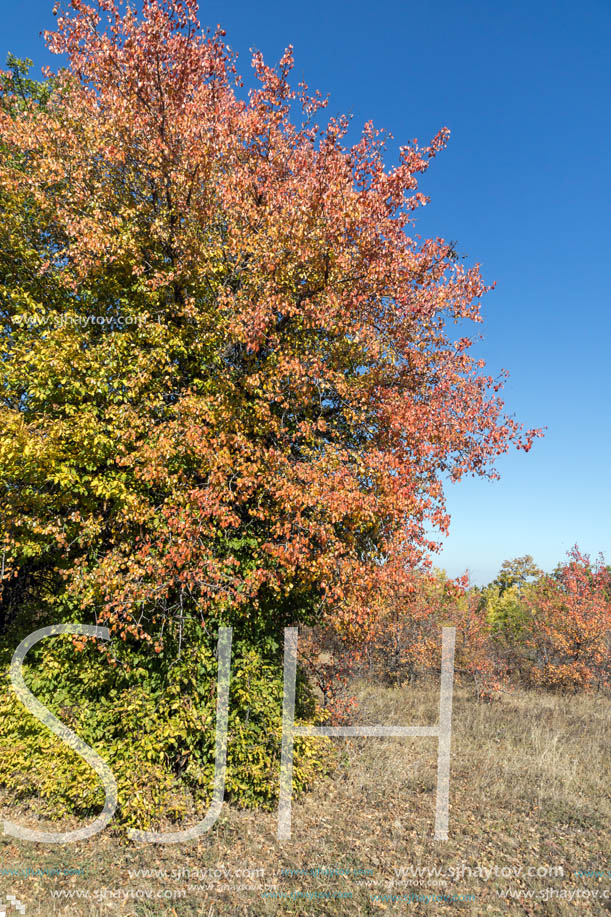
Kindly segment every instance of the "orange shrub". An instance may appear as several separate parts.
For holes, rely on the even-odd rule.
[[[532,682],[551,688],[566,690],[590,689],[608,687],[611,681],[610,651],[611,647],[611,572],[601,557],[595,564],[575,546],[568,554],[568,560],[559,566],[553,575],[542,577],[524,598],[530,608],[532,619],[527,644],[534,653],[530,674]]]

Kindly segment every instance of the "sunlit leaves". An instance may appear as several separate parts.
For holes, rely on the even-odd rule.
[[[272,69],[257,52],[252,59],[259,88],[243,99],[234,59],[220,32],[203,33],[192,2],[146,2],[140,16],[110,0],[93,7],[81,0],[60,13],[49,46],[69,59],[41,102],[31,86],[24,100],[10,80],[3,82],[0,111],[0,194],[6,205],[0,260],[5,355],[1,367],[3,421],[0,450],[6,571],[19,576],[34,551],[64,590],[114,630],[156,640],[168,622],[230,620],[246,628],[269,628],[326,614],[347,630],[362,630],[381,592],[389,593],[432,545],[430,530],[447,528],[442,482],[470,473],[492,474],[494,459],[513,445],[528,450],[535,435],[504,415],[498,386],[469,355],[470,340],[452,341],[447,321],[480,320],[479,299],[486,290],[477,270],[459,265],[453,244],[440,239],[419,242],[409,235],[414,211],[422,201],[416,178],[448,140],[445,128],[426,146],[403,146],[397,168],[384,169],[384,135],[368,123],[355,146],[346,145],[347,118],[319,123],[326,100],[291,82],[292,50]]]

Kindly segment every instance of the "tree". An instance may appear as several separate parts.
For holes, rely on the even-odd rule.
[[[3,242],[10,238],[17,242],[8,251],[4,250],[0,254],[2,277],[2,291],[10,295],[11,287],[18,275],[30,266],[31,254],[35,248],[39,230],[36,224],[36,215],[22,202],[0,189],[0,203],[4,219]],[[33,63],[28,59],[20,59],[9,53],[7,61],[8,72],[0,74],[0,104],[6,116],[14,117],[17,112],[46,105],[52,89],[52,80],[39,81],[29,78],[29,71]],[[30,556],[19,568],[9,582],[5,582],[7,567],[6,551],[3,550],[0,571],[0,634],[11,624],[34,584],[45,578],[45,570],[37,567],[36,559]],[[18,151],[13,150],[0,139],[0,158],[15,169],[25,169],[28,163]],[[4,344],[8,339],[6,325],[3,320],[2,339]],[[8,312],[4,308],[1,314],[4,319]],[[3,296],[1,308],[8,301]],[[8,358],[3,348],[3,359]],[[37,292],[43,293],[39,285]]]
[[[521,671],[520,645],[525,635],[530,619],[528,608],[524,600],[526,592],[544,573],[534,562],[530,554],[504,561],[496,578],[480,592],[480,607],[484,612],[495,633],[499,643],[505,643],[505,651],[511,668]]]
[[[531,677],[535,683],[557,689],[572,691],[608,687],[611,681],[611,575],[602,558],[594,563],[575,546],[568,553],[566,561],[558,566],[553,575],[542,577],[528,594],[527,601],[533,618],[528,643],[534,654]]]
[[[456,627],[455,663],[454,670],[456,679],[472,686],[480,699],[491,700],[507,675],[505,661],[496,655],[490,624],[481,608],[478,592],[469,587],[467,574],[451,580],[443,570],[413,573],[402,589],[397,589],[388,605],[375,620],[367,647],[371,668],[380,676],[400,681],[411,680],[424,673],[438,673],[440,664],[440,634],[442,626]]]
[[[535,563],[531,555],[525,555],[513,559],[504,561],[501,566],[499,573],[492,585],[497,586],[501,594],[507,589],[515,587],[519,590],[526,584],[535,580],[541,576],[543,572]]]
[[[44,106],[6,81],[2,86],[0,192],[7,207],[0,248],[3,337],[0,466],[5,583],[30,570],[29,595],[59,616],[94,617],[117,634],[142,638],[160,651],[162,633],[183,634],[185,622],[196,618],[207,628],[230,622],[246,633],[277,632],[286,623],[330,617],[344,628],[357,629],[367,621],[374,596],[391,586],[433,546],[429,529],[447,530],[443,476],[495,475],[493,460],[512,446],[528,450],[537,434],[504,415],[500,387],[469,354],[470,338],[453,341],[447,323],[481,319],[479,300],[486,290],[477,267],[466,269],[457,261],[453,244],[436,238],[419,243],[408,234],[416,208],[426,200],[417,190],[417,177],[447,142],[445,128],[426,146],[402,146],[398,167],[384,169],[385,136],[368,122],[358,143],[345,145],[348,122],[343,116],[318,124],[327,100],[291,83],[292,49],[271,69],[256,52],[252,61],[258,88],[242,99],[240,78],[222,31],[202,32],[194,0],[143,0],[141,14],[112,0],[72,0],[47,38],[51,51],[67,55],[68,67],[55,75]]]

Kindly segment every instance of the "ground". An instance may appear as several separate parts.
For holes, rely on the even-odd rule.
[[[333,773],[293,807],[292,840],[278,843],[276,813],[244,812],[225,805],[217,824],[198,841],[180,845],[132,844],[109,828],[89,841],[70,845],[40,845],[0,836],[0,894],[12,895],[25,905],[25,916],[182,915],[346,915],[462,913],[466,915],[611,913],[610,801],[611,765],[609,742],[611,703],[601,695],[565,697],[518,691],[503,694],[493,703],[478,702],[467,687],[456,687],[454,696],[448,841],[434,841],[437,742],[436,738],[338,739],[338,761]],[[359,722],[425,725],[437,722],[438,685],[428,682],[393,688],[359,682]],[[6,795],[0,798],[0,814],[14,821],[55,831],[76,826],[41,820],[34,807],[14,806]],[[52,871],[82,869],[79,875],[52,875]],[[280,875],[280,870],[294,870],[293,876]]]

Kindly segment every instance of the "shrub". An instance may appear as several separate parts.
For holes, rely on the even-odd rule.
[[[529,676],[533,682],[550,688],[570,691],[607,688],[611,682],[611,573],[601,557],[595,564],[575,546],[569,553],[567,561],[559,565],[553,575],[543,577],[525,598],[532,617],[531,627],[527,642],[534,654]]]
[[[117,825],[147,828],[164,816],[175,821],[189,818],[195,805],[199,809],[209,805],[214,775],[217,667],[212,638],[194,627],[180,658],[150,653],[148,658],[123,641],[112,642],[110,653],[88,642],[80,651],[70,636],[59,636],[44,641],[28,655],[24,669],[25,682],[37,698],[96,751],[110,766],[118,785]],[[282,711],[283,674],[276,645],[267,641],[256,646],[234,639],[231,674],[226,783],[226,798],[241,806],[272,808],[278,794]],[[0,695],[0,781],[16,798],[41,797],[45,813],[59,818],[69,813],[84,817],[96,815],[105,801],[101,783],[88,764],[24,709],[8,681],[7,664],[10,650],[18,644],[5,639],[2,655],[6,674]],[[330,742],[300,738],[295,741],[294,792],[299,795],[331,761]],[[302,678],[298,683],[296,716],[319,722],[316,706]]]

